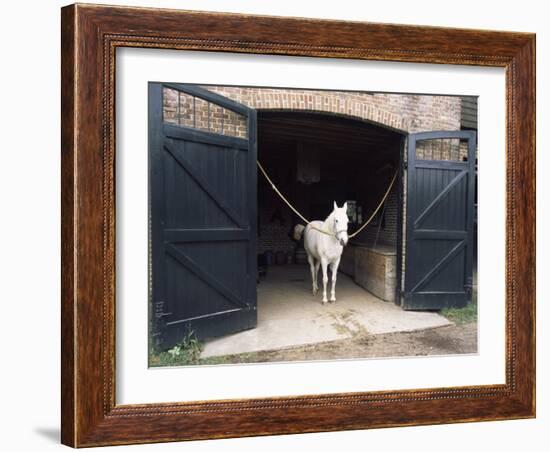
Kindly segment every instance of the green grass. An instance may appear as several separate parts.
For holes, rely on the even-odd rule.
[[[206,365],[229,364],[255,362],[257,352],[203,358],[200,358],[203,346],[196,337],[194,332],[190,329],[184,336],[181,341],[169,350],[152,349],[149,356],[149,367],[156,367],[177,366],[194,365]]]
[[[169,350],[165,350],[151,349],[149,357],[149,365],[152,367],[174,366],[183,365],[190,365],[201,364],[200,356],[202,349],[202,345],[196,337],[194,331],[189,330],[184,336],[181,341]]]
[[[472,296],[472,301],[468,305],[463,308],[458,309],[454,308],[446,308],[441,310],[440,313],[448,319],[458,325],[461,325],[478,321],[477,320],[477,313],[478,309],[477,298],[477,289],[474,288]]]

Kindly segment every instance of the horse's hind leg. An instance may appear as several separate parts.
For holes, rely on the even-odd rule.
[[[318,290],[318,274],[320,266],[320,262],[319,260],[315,260],[314,273],[314,278],[315,294]]]
[[[312,280],[312,292],[314,296],[315,296],[318,290],[317,281],[317,273],[316,269],[318,268],[314,258],[308,254],[308,260],[310,267],[311,274]]]

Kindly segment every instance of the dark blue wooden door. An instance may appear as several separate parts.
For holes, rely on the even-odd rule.
[[[149,83],[149,153],[151,289],[157,339],[165,347],[172,346],[191,332],[200,339],[228,334],[254,327],[256,322],[256,112],[219,95],[193,85]]]
[[[410,134],[408,140],[405,269],[403,307],[407,309],[441,309],[447,307],[464,307],[471,298],[473,274],[473,253],[476,139],[475,132],[467,131],[451,132],[433,132]]]

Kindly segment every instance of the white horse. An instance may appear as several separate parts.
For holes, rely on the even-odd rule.
[[[313,221],[306,226],[300,225],[295,226],[294,231],[294,238],[299,241],[305,230],[304,241],[304,246],[307,253],[311,272],[313,296],[318,292],[317,277],[319,266],[321,266],[323,275],[323,304],[327,302],[327,285],[328,281],[327,268],[330,265],[332,280],[332,284],[330,301],[336,301],[335,288],[338,268],[343,250],[348,241],[348,230],[347,202],[340,209],[334,201],[334,207],[332,212],[325,221]]]

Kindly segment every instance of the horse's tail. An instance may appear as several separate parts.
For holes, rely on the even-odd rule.
[[[301,238],[305,229],[305,226],[299,224],[294,227],[293,236],[293,238],[297,241],[299,241]]]

